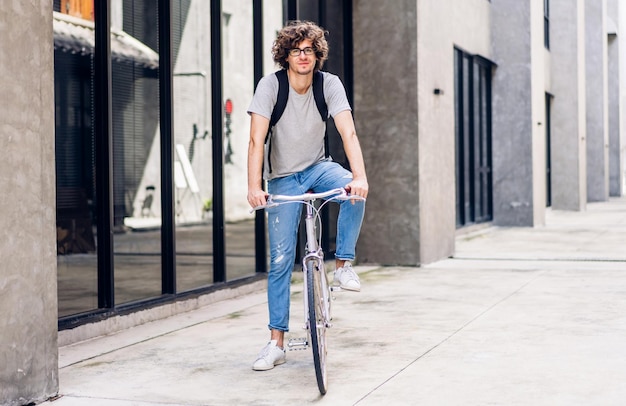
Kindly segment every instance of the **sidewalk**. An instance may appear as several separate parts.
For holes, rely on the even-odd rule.
[[[363,288],[361,293],[340,292],[333,303],[334,325],[329,332],[329,390],[325,397],[318,395],[310,350],[287,352],[287,363],[265,373],[250,370],[256,354],[268,339],[265,292],[258,292],[103,337],[59,348],[60,399],[44,403],[48,406],[259,405],[383,405],[622,405],[626,396],[626,199],[622,198],[605,203],[590,203],[586,212],[548,211],[546,227],[528,228],[494,228],[457,238],[456,257],[418,268],[386,267],[358,267]],[[302,337],[301,282],[293,285],[290,337]]]

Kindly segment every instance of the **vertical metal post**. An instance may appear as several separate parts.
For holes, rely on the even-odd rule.
[[[211,98],[212,102],[211,111],[212,122],[213,176],[213,244],[214,266],[214,283],[226,281],[226,275],[224,217],[223,150],[223,111],[222,102],[223,98],[222,85],[222,62],[221,25],[222,17],[221,0],[211,0],[210,6],[211,44]]]
[[[253,0],[253,49],[254,71],[254,82],[255,90],[257,84],[263,76],[263,14],[263,0]],[[257,211],[255,215],[255,263],[256,272],[262,273],[267,271],[266,248],[266,239],[265,214],[261,211]]]
[[[287,16],[286,21],[294,20],[298,18],[298,0],[286,0],[287,4]]]
[[[94,111],[95,159],[97,209],[97,266],[98,308],[114,308],[113,237],[113,225],[112,148],[111,83],[110,34],[110,0],[94,1],[95,37],[94,62]]]
[[[162,262],[162,294],[176,294],[175,235],[175,218],[174,213],[175,209],[173,180],[174,164],[173,150],[174,151],[172,90],[173,84],[172,39],[172,5],[170,0],[158,0],[159,81],[160,128],[161,144],[161,201],[162,221],[161,240]]]
[[[319,0],[318,7],[318,25],[324,28],[326,28],[327,24],[327,5],[326,0]]]

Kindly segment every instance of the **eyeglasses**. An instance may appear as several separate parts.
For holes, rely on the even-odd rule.
[[[300,56],[300,55],[303,51],[305,55],[309,56],[314,54],[315,50],[311,47],[307,47],[302,49],[298,48],[293,48],[288,51],[290,56],[296,57]]]

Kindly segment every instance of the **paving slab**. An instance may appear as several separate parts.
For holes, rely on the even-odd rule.
[[[356,266],[364,287],[360,293],[340,292],[333,303],[334,326],[329,330],[329,391],[322,397],[316,387],[311,351],[288,351],[287,363],[264,373],[250,370],[256,354],[268,339],[266,293],[253,293],[112,334],[60,348],[60,399],[45,404],[56,406],[93,405],[111,406],[192,405],[415,405],[622,405],[626,396],[626,346],[622,345],[626,334],[626,199],[613,199],[609,202],[590,204],[585,212],[548,211],[545,226],[523,229],[494,227],[457,238],[455,257],[420,267]],[[302,331],[302,283],[296,278],[292,288],[291,330],[286,337],[301,337]]]

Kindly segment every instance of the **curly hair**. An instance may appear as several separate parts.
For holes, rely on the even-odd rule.
[[[284,69],[288,69],[288,64],[287,59],[289,50],[297,47],[303,40],[307,39],[311,41],[317,59],[315,67],[315,71],[320,70],[328,57],[329,48],[325,36],[327,32],[313,22],[296,20],[290,22],[278,32],[277,36],[272,48],[273,61]]]

